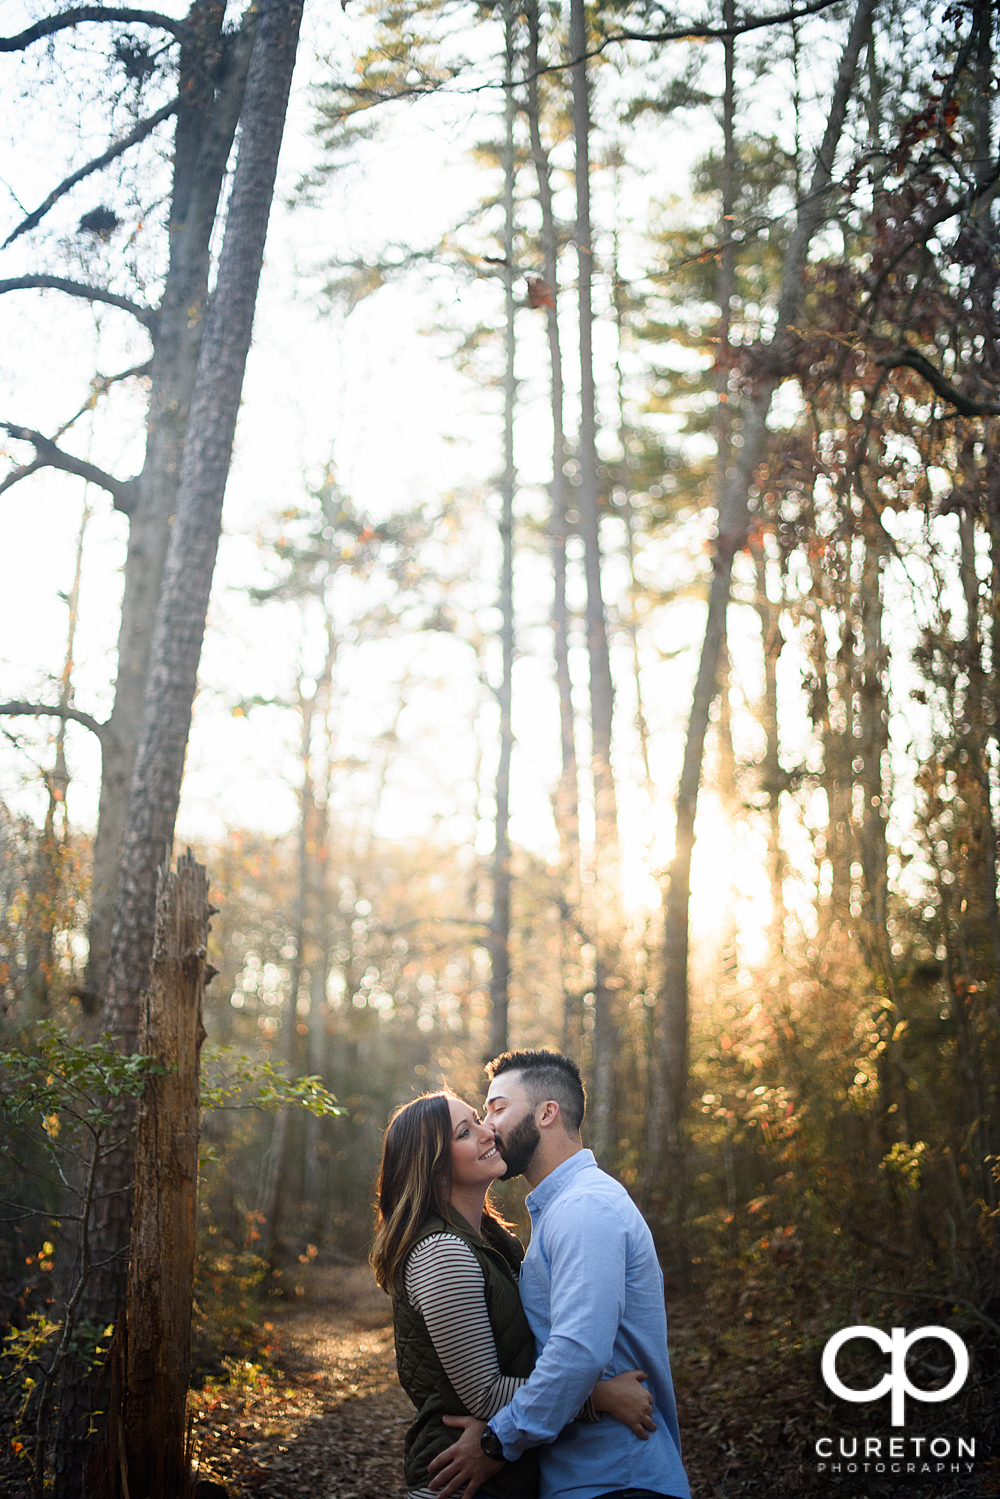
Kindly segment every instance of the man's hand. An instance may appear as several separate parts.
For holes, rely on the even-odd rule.
[[[505,1464],[488,1459],[482,1451],[479,1440],[488,1423],[470,1417],[443,1416],[442,1421],[449,1426],[464,1429],[458,1441],[434,1458],[428,1468],[433,1477],[429,1486],[439,1494],[439,1499],[448,1499],[461,1490],[462,1499],[472,1499],[481,1484],[500,1471]]]

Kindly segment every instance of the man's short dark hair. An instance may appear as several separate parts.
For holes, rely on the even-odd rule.
[[[491,1082],[504,1073],[517,1071],[522,1074],[524,1086],[535,1103],[550,1099],[558,1102],[566,1127],[578,1131],[583,1121],[586,1105],[586,1097],[578,1065],[570,1058],[560,1053],[538,1049],[530,1050],[508,1051],[486,1064],[486,1072]]]

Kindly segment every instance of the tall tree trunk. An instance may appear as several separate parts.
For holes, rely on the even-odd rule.
[[[314,866],[316,881],[309,976],[310,1011],[308,1021],[308,1073],[327,1082],[327,1015],[326,995],[329,970],[330,938],[326,883],[327,867],[327,844],[329,828],[326,804],[321,808],[317,831],[324,841]],[[321,1153],[325,1121],[310,1113],[305,1118],[305,1153],[303,1177],[304,1198],[309,1205],[311,1229],[315,1233],[322,1233],[324,1218],[324,1173]]]
[[[307,1048],[308,1073],[327,1081],[327,987],[333,938],[329,889],[330,802],[332,771],[332,736],[329,720],[332,692],[332,680],[338,644],[329,615],[327,625],[327,655],[323,673],[317,687],[317,701],[324,729],[322,796],[317,798],[314,785],[309,888],[309,932],[310,938],[309,975],[309,1010]],[[326,1175],[322,1168],[321,1149],[326,1121],[308,1113],[305,1119],[305,1155],[303,1177],[304,1196],[310,1206],[313,1231],[321,1234],[324,1218],[323,1200]]]
[[[66,806],[69,777],[65,755],[66,717],[60,717],[57,722],[53,768],[46,774],[47,806],[42,835],[35,852],[35,864],[26,949],[26,994],[30,1004],[29,1015],[32,1024],[49,1013],[55,932],[67,852],[68,824]],[[59,706],[64,710],[71,705],[73,694],[72,679],[84,540],[91,513],[85,485],[84,505],[77,540],[73,582],[66,598],[68,611],[66,650],[60,679]]]
[[[295,951],[289,976],[288,1007],[284,1023],[283,1059],[292,1075],[302,1070],[299,1063],[305,1049],[299,1038],[298,1003],[304,975],[309,964],[308,931],[311,911],[310,892],[310,847],[314,832],[316,802],[312,773],[313,717],[317,693],[303,694],[301,680],[298,689],[298,706],[301,717],[300,750],[302,781],[299,793],[299,816],[297,833],[295,894],[293,912],[293,936]],[[261,1257],[274,1262],[279,1247],[282,1218],[286,1216],[293,1188],[292,1151],[294,1121],[291,1109],[283,1108],[276,1114],[269,1148],[264,1160],[260,1210],[263,1221],[260,1248]]]
[[[626,534],[625,551],[629,572],[630,597],[632,602],[627,629],[632,661],[632,677],[635,700],[635,728],[639,743],[644,788],[652,804],[654,794],[649,754],[650,736],[643,698],[639,642],[638,617],[635,606],[640,590],[636,567],[634,510],[631,501],[629,458],[632,433],[627,414],[623,357],[627,330],[627,285],[620,273],[619,191],[621,162],[615,164],[616,199],[614,214],[612,281],[612,303],[615,317],[616,351],[615,371],[619,445],[622,455],[619,477],[622,492],[619,499],[620,511]]]
[[[883,569],[886,552],[881,530],[869,529],[863,537],[864,553],[861,576],[861,676],[857,686],[859,727],[861,732],[860,753],[862,767],[860,776],[863,800],[858,836],[858,845],[863,875],[862,910],[862,941],[874,971],[881,975],[890,999],[894,991],[892,955],[888,927],[888,872],[887,815],[883,768],[889,745],[888,710],[885,675],[888,663],[883,630]]]
[[[723,157],[721,183],[721,209],[718,233],[720,247],[716,277],[719,317],[715,380],[718,402],[715,415],[717,449],[715,483],[720,513],[731,459],[732,417],[729,401],[732,352],[731,343],[732,301],[737,289],[737,264],[734,226],[739,185],[736,142],[735,39],[731,36],[724,38],[724,82],[722,104]],[[646,1124],[646,1146],[642,1183],[642,1203],[648,1210],[653,1190],[662,1175],[662,1154],[668,1115],[667,1086],[679,1067],[669,1068],[663,1058],[677,1047],[679,1037],[669,1042],[663,1032],[662,1001],[650,1016],[649,1029],[656,1050],[649,1060],[649,1107]],[[732,26],[735,14],[735,0],[723,0],[723,25]],[[687,1020],[685,1011],[682,1066],[686,1075],[686,1038]],[[719,649],[721,658],[725,634],[725,624]],[[684,953],[686,994],[686,951]]]
[[[576,922],[580,899],[579,797],[574,712],[569,661],[569,613],[567,595],[568,486],[565,471],[564,384],[558,309],[558,237],[553,209],[550,161],[542,140],[539,89],[539,56],[540,26],[537,0],[531,0],[526,9],[528,28],[527,71],[527,115],[532,156],[535,167],[540,211],[544,278],[551,294],[546,310],[550,376],[550,410],[552,433],[552,471],[549,529],[553,574],[552,629],[560,731],[560,774],[554,809],[560,852],[561,967],[563,976],[564,1034],[571,1032],[576,1006],[566,981],[570,955],[575,953]]]
[[[338,642],[329,613],[326,621],[327,649],[323,667],[313,690],[308,695],[298,686],[298,704],[301,717],[300,754],[303,775],[300,791],[294,928],[295,952],[289,983],[289,1007],[284,1040],[284,1059],[292,1075],[302,1074],[307,1064],[313,1073],[322,1072],[322,1062],[316,1063],[316,1054],[325,1042],[324,1016],[328,960],[328,914],[326,898],[326,869],[328,832],[329,738],[324,769],[326,785],[322,801],[317,794],[315,747],[317,722],[327,724]],[[274,1259],[293,1192],[300,1187],[304,1197],[315,1205],[315,1149],[320,1121],[310,1115],[307,1121],[286,1108],[276,1116],[271,1143],[265,1160],[260,1209],[265,1221],[260,1252],[265,1258]],[[309,1023],[299,1016],[298,1003],[308,976]],[[299,1146],[302,1171],[295,1153]]]
[[[717,447],[715,484],[717,496],[721,498],[732,457],[734,417],[730,406],[730,384],[732,357],[732,305],[737,293],[737,248],[734,236],[739,181],[736,134],[735,38],[731,35],[723,38],[724,82],[722,106],[723,147],[721,194],[720,250],[717,267],[717,298],[720,316],[715,376],[717,399],[715,422]],[[729,697],[732,662],[727,636],[721,644],[718,674],[720,700],[717,733],[719,767],[718,790],[727,816],[734,815],[736,799],[736,764]],[[736,966],[738,931],[733,887],[731,881],[726,894],[726,909],[721,935],[720,954],[723,973]],[[722,0],[723,26],[732,27],[735,23],[735,0]]]
[[[504,6],[505,44],[505,129],[503,159],[505,330],[503,472],[500,487],[501,509],[499,525],[501,552],[500,600],[502,669],[497,697],[499,708],[499,750],[495,789],[495,837],[492,867],[493,903],[490,936],[490,1047],[493,1057],[508,1049],[512,871],[509,826],[510,772],[513,743],[512,716],[512,681],[515,641],[513,586],[515,463],[514,456],[514,417],[517,391],[515,365],[514,240],[514,128],[517,110],[514,92],[515,28],[518,11],[510,0]]]
[[[162,300],[152,330],[151,388],[145,457],[129,525],[114,704],[102,748],[102,776],[94,851],[88,961],[80,997],[86,1009],[95,1014],[105,1000],[115,896],[156,614],[180,479],[184,442],[205,322],[212,231],[239,116],[256,26],[256,14],[250,14],[240,33],[224,45],[220,36],[225,6],[220,0],[196,0],[185,19],[190,32],[181,49],[179,76],[180,98],[174,147],[174,175],[169,224],[169,259]],[[221,82],[214,82],[223,45],[227,53]]]
[[[994,436],[988,434],[983,457],[985,503],[993,569],[993,605],[991,613],[991,658],[993,679],[992,710],[988,715],[984,706],[977,719],[977,759],[982,787],[985,896],[986,918],[995,967],[994,1010],[1000,1017],[1000,914],[997,901],[997,834],[992,812],[992,786],[987,743],[991,733],[1000,746],[1000,720],[996,684],[1000,676],[1000,596],[998,562],[1000,555],[1000,465]],[[975,180],[984,192],[972,215],[978,231],[995,252],[997,235],[988,188],[994,168],[992,100],[995,86],[994,35],[997,8],[993,0],[976,0],[977,33],[976,84],[973,109],[975,126]],[[980,630],[977,625],[974,655],[977,691],[985,701],[988,690],[982,663]],[[992,300],[993,286],[987,282],[981,294],[987,303]],[[992,1201],[996,1183],[991,1182],[987,1199]],[[975,528],[972,515],[963,517],[964,523]]]
[[[834,600],[834,606],[840,617],[840,642],[832,669],[836,684],[835,711],[829,715],[824,739],[823,774],[827,796],[828,816],[826,836],[827,857],[830,868],[830,892],[828,906],[830,929],[837,928],[846,936],[848,923],[844,916],[851,907],[855,845],[853,820],[855,739],[854,734],[857,715],[856,691],[859,675],[857,644],[857,623],[851,575],[851,552],[849,545],[841,598]]]
[[[994,971],[1000,973],[1000,915],[997,898],[997,838],[992,806],[992,788],[987,742],[986,674],[983,663],[980,618],[980,588],[976,555],[976,517],[968,508],[960,515],[961,575],[966,607],[966,631],[965,646],[966,686],[964,709],[965,736],[969,768],[976,787],[970,796],[970,821],[974,821],[978,811],[979,830],[970,850],[970,863],[973,875],[980,886],[983,915]]]
[[[982,1196],[991,1206],[996,1200],[996,1184],[986,1163],[990,1153],[990,1091],[977,996],[979,987],[972,980],[986,955],[982,949],[985,936],[994,971],[1000,962],[1000,926],[997,919],[997,849],[991,801],[991,784],[983,723],[985,712],[985,674],[983,668],[975,515],[967,508],[960,514],[960,573],[966,609],[963,661],[965,689],[960,712],[956,711],[955,742],[964,752],[965,767],[957,772],[966,810],[964,875],[967,882],[958,911],[952,908],[950,924],[954,931],[958,962],[949,961],[951,1007],[956,1026],[957,1058],[966,1083],[962,1104],[965,1148],[978,1165]],[[970,439],[966,445],[967,486],[978,486],[979,475]]]
[[[767,350],[767,366],[742,404],[742,445],[729,469],[719,505],[718,528],[704,640],[697,675],[676,802],[675,852],[668,872],[665,899],[663,980],[661,985],[663,1094],[664,1102],[663,1139],[668,1152],[674,1159],[680,1154],[687,1097],[688,1013],[688,913],[695,816],[709,714],[716,691],[719,654],[724,637],[734,558],[747,541],[754,476],[766,453],[768,416],[801,302],[803,275],[811,242],[826,216],[834,162],[852,93],[860,54],[867,41],[876,0],[859,0],[832,93],[827,123],[807,192],[799,204],[796,225],[783,265],[774,336]]]
[[[1000,746],[1000,455],[997,451],[996,438],[988,436],[984,445],[986,522],[989,538],[990,574],[989,640],[990,644],[990,675],[987,685],[989,705],[984,724],[984,752],[989,760],[988,745],[990,738],[996,746]],[[995,1023],[1000,1024],[1000,962],[997,963],[992,994],[992,1007]]]
[[[853,794],[855,645],[849,566],[846,577],[833,580],[833,569],[821,554],[810,558],[811,584],[809,622],[810,661],[812,670],[810,716],[822,744],[821,784],[826,802],[827,814],[816,899],[818,923],[823,943],[831,939],[840,926],[839,914],[849,909],[851,894],[851,864],[853,860],[853,830],[851,824]],[[824,617],[831,609],[840,621],[840,642],[835,661],[831,663]],[[806,525],[815,526],[815,509],[810,502]],[[823,871],[824,865],[829,871],[829,889]]]
[[[584,0],[570,0],[570,54],[575,61],[572,67],[573,121],[575,149],[576,226],[579,314],[580,378],[579,486],[576,494],[584,543],[587,592],[586,616],[590,682],[593,775],[598,848],[617,843],[615,790],[611,762],[613,689],[602,584],[600,529],[600,491],[596,443],[597,429],[593,345],[593,264],[590,181],[590,89],[586,57],[587,32]]]
[[[221,527],[222,505],[231,456],[301,13],[299,0],[271,0],[260,7],[257,36],[246,87],[239,152],[215,290],[210,301],[184,450],[179,493],[155,629],[115,915],[109,988],[103,1019],[107,1029],[127,1043],[135,1038],[138,996],[148,976],[157,860],[172,841],[209,597]]]
[[[770,600],[767,590],[767,561],[762,540],[756,555],[757,580],[755,606],[760,624],[764,675],[764,693],[760,708],[760,719],[765,735],[765,748],[762,772],[762,785],[768,800],[768,869],[772,908],[771,935],[772,957],[780,955],[784,924],[784,855],[781,838],[780,819],[782,783],[778,713],[777,671],[784,640],[780,627],[781,605]]]
[[[611,1141],[615,1036],[612,989],[608,986],[616,961],[607,948],[603,929],[613,916],[617,883],[618,847],[616,794],[611,756],[614,695],[602,584],[596,397],[593,354],[593,261],[590,180],[590,91],[587,61],[587,26],[584,0],[570,0],[570,44],[575,167],[580,369],[579,485],[576,494],[584,552],[586,584],[586,627],[589,669],[591,748],[595,822],[593,910],[589,913],[595,947],[593,1061],[590,1119],[591,1142],[598,1158],[606,1158]]]
[[[974,170],[977,187],[985,189],[991,182],[994,169],[992,97],[995,86],[993,48],[993,38],[996,21],[996,0],[974,0],[977,29],[975,88],[972,106],[975,130],[975,155]],[[991,213],[991,196],[984,196],[975,206],[973,217],[979,232],[991,243],[995,241],[996,231]]]
[[[149,980],[158,867],[171,847],[226,486],[301,17],[300,0],[271,0],[260,7],[256,39],[245,90],[241,137],[216,286],[209,305],[184,448],[181,477],[153,639],[115,910],[104,1025],[127,1051],[134,1049],[138,1031],[139,997]],[[95,1227],[96,1258],[106,1262],[92,1279],[81,1315],[106,1323],[117,1321],[124,1290],[123,1264],[115,1257],[128,1242],[129,1206],[121,1190],[130,1181],[131,1163],[122,1152],[108,1160],[100,1190],[106,1192],[104,1217]],[[78,1492],[80,1462],[67,1441],[61,1443],[60,1493]],[[83,1379],[63,1396],[68,1418],[76,1422],[89,1410],[89,1381]]]

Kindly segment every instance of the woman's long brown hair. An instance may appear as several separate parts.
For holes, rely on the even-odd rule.
[[[448,1100],[457,1096],[448,1090],[425,1094],[397,1108],[391,1117],[384,1136],[382,1157],[376,1189],[376,1229],[370,1260],[378,1285],[391,1295],[399,1288],[403,1264],[426,1218],[433,1212],[447,1223],[454,1220],[450,1205],[452,1124]],[[503,1220],[487,1205],[481,1225],[476,1226],[510,1256]]]
[[[450,1221],[451,1150],[451,1119],[447,1091],[426,1094],[396,1109],[386,1129],[376,1192],[376,1231],[370,1259],[379,1287],[391,1294],[397,1289],[401,1267],[425,1219],[433,1212],[446,1221]]]

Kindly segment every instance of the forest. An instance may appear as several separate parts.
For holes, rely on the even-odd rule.
[[[588,1095],[583,1141],[643,1212],[664,1272],[683,1452],[694,1496],[994,1495],[1000,1487],[1000,157],[995,0],[703,0],[682,11],[653,0],[166,0],[161,9],[11,0],[1,7],[0,299],[0,1133],[0,1492],[18,1498],[402,1497],[403,1398],[393,1374],[388,1305],[366,1270],[383,1129],[395,1106],[442,1086],[481,1106],[486,1061],[511,1047],[558,1049],[580,1062]],[[840,1328],[951,1329],[969,1351],[969,1378],[948,1403],[909,1401],[905,1437],[944,1457],[899,1474],[821,1461],[824,1439],[889,1433],[889,1398],[848,1405],[821,1377],[822,1349]],[[926,1339],[907,1367],[922,1390],[942,1389],[953,1369]],[[856,1384],[877,1383],[885,1362],[874,1347],[844,1360]],[[493,1198],[526,1237],[523,1181]]]

